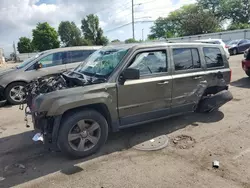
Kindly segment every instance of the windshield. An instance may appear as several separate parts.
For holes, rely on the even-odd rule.
[[[36,54],[36,55],[29,58],[24,61],[19,65],[18,64],[17,69],[20,69],[24,67],[40,56],[44,53],[38,53],[40,54]]]
[[[81,64],[73,71],[78,72],[91,76],[99,76],[108,77],[113,71],[121,61],[129,49],[127,48],[104,48],[93,53],[86,61]]]
[[[230,42],[229,41],[228,45],[237,45],[239,41],[240,40],[234,40]]]

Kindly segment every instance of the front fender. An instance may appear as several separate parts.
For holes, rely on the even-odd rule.
[[[73,96],[71,95],[60,98],[57,99],[53,101],[50,108],[47,113],[47,116],[55,116],[60,115],[69,110],[72,109],[79,107],[83,107],[87,105],[96,104],[105,104],[110,112],[111,116],[112,119],[116,119],[118,116],[116,109],[117,103],[116,98],[106,92],[100,92],[96,93],[86,93],[83,95],[79,95]]]

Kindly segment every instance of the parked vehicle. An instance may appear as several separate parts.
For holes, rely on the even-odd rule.
[[[82,157],[90,155],[98,151],[104,144],[110,132],[137,125],[154,121],[189,112],[211,112],[232,99],[232,95],[228,89],[231,77],[231,72],[224,48],[219,45],[195,43],[151,43],[147,44],[130,44],[105,47],[95,52],[83,63],[73,70],[53,77],[35,80],[27,86],[27,105],[30,110],[26,110],[26,114],[32,114],[34,128],[41,131],[34,139],[44,140],[45,146],[53,150],[58,147],[65,154],[75,157]]]
[[[250,47],[250,40],[246,39],[241,39],[239,40],[233,40],[227,44],[228,52],[229,50],[230,55],[236,55],[240,53],[242,53],[247,49]]]
[[[16,67],[2,70],[0,70],[0,96],[6,99],[11,104],[18,104],[23,103],[25,99],[25,95],[24,86],[32,80],[36,78],[48,75],[60,73],[76,67],[78,65],[83,61],[91,54],[96,50],[102,48],[99,46],[95,46],[91,47],[76,47],[62,48],[45,51],[38,54],[28,59]]]
[[[226,53],[227,58],[229,59],[230,58],[230,54],[227,48],[227,46],[222,39],[203,39],[201,40],[197,40],[195,41],[205,43],[216,44],[220,44],[222,46]]]
[[[242,69],[245,71],[246,75],[250,77],[250,48],[248,48],[244,53],[244,59],[242,61]]]

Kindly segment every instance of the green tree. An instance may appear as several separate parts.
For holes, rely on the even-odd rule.
[[[128,38],[130,39],[127,39],[123,42],[128,43],[138,43],[138,41],[132,38]]]
[[[152,40],[153,39],[167,38],[176,37],[178,36],[177,27],[177,25],[176,25],[168,18],[159,17],[154,23],[154,24],[151,28],[151,34],[148,35],[148,38]]]
[[[103,31],[100,27],[99,24],[99,20],[98,16],[97,16],[93,14],[89,14],[91,15],[87,15],[87,17],[82,20],[82,24],[81,28],[83,33],[84,39],[88,41],[93,45],[105,45],[109,42],[108,41],[107,37],[103,36]]]
[[[242,24],[248,24],[250,20],[250,7],[249,0],[227,0],[225,4],[223,6],[223,14],[226,15],[229,20],[231,20],[231,21],[233,25]]]
[[[19,37],[19,42],[17,44],[17,48],[20,54],[21,53],[29,53],[34,51],[33,46],[32,48],[32,43],[30,39],[26,37],[21,37],[20,39]]]
[[[66,47],[73,46],[78,46],[82,45],[81,32],[79,28],[77,28],[76,24],[73,22],[66,21],[62,21],[59,25],[58,29],[58,33],[62,42],[63,42]]]
[[[32,42],[36,50],[37,49],[39,51],[50,50],[48,49],[58,48],[60,43],[58,39],[58,35],[57,31],[46,22],[42,23],[38,23],[35,30],[34,28],[32,32],[33,36],[33,40]]]
[[[120,40],[119,39],[116,39],[111,41],[113,43],[120,42]]]
[[[250,24],[238,23],[240,24],[232,24],[226,29],[230,30],[245,29],[246,29],[250,28]]]
[[[175,11],[171,12],[167,18],[158,18],[151,29],[151,33],[149,36],[150,39],[159,38],[169,38],[179,36],[202,34],[209,33],[217,31],[220,27],[219,22],[212,12],[208,11],[204,11],[204,10],[200,5],[196,4],[189,4],[191,5],[187,5],[180,8]]]

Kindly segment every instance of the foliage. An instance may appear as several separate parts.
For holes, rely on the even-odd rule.
[[[154,26],[151,27],[151,34],[147,37],[150,39],[170,38],[173,37],[178,36],[177,31],[177,26],[168,18],[164,18],[160,17],[155,21]]]
[[[242,29],[246,29],[250,28],[250,24],[238,23],[240,24],[231,24],[228,28],[228,30],[233,30]]]
[[[120,42],[120,40],[119,39],[116,39],[111,41],[113,43]]]
[[[128,38],[130,39],[127,39],[126,38],[125,43],[138,43],[138,41],[132,38]]]
[[[219,29],[219,22],[213,14],[212,12],[208,11],[204,11],[204,10],[200,5],[196,4],[189,4],[191,5],[186,5],[175,11],[171,12],[167,18],[158,18],[155,22],[153,27],[151,27],[151,33],[149,36],[150,39],[168,38],[180,36],[192,35],[209,33],[214,32]]]
[[[83,42],[81,38],[81,32],[79,28],[78,28],[74,22],[64,21],[63,21],[59,24],[58,31],[61,41],[65,44],[63,45],[67,47],[72,46],[78,46],[83,45]]]
[[[17,48],[20,54],[21,53],[29,53],[34,51],[31,40],[29,38],[25,37],[21,37],[20,39],[19,37],[19,42],[17,44]]]
[[[87,17],[82,20],[82,24],[81,28],[83,33],[84,39],[88,41],[91,45],[105,45],[109,42],[108,41],[107,37],[103,36],[103,31],[100,27],[99,24],[99,20],[98,16],[97,16],[93,14],[89,14],[91,15],[87,15]]]
[[[32,32],[33,36],[33,40],[32,42],[36,50],[37,49],[39,51],[50,50],[48,49],[58,48],[60,43],[58,39],[58,35],[57,31],[46,22],[42,23],[38,23],[35,29],[34,28]]]

